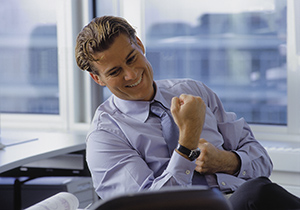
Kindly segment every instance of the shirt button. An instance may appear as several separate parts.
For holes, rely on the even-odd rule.
[[[190,170],[186,170],[186,172],[185,172],[187,175],[190,174]]]
[[[243,171],[242,174],[245,175],[246,175],[246,171]]]
[[[221,183],[224,187],[226,184],[225,182],[221,182]]]

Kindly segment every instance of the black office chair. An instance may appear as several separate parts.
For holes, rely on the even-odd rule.
[[[169,210],[183,210],[187,209],[200,210],[232,210],[229,202],[225,199],[223,195],[219,190],[201,186],[194,186],[189,188],[177,187],[166,187],[160,190],[154,191],[145,191],[137,193],[129,194],[118,196],[114,198],[106,200],[101,200],[95,203],[89,210]]]

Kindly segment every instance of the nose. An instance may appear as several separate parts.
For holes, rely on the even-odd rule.
[[[124,79],[127,80],[132,80],[136,79],[137,75],[137,71],[133,68],[127,67],[125,68],[124,69]]]

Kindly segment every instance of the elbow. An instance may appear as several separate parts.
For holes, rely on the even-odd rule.
[[[267,176],[268,178],[271,174],[273,170],[273,163],[271,159],[270,158],[269,156],[268,158],[268,167],[266,167],[267,169]]]
[[[269,156],[265,158],[261,157],[260,160],[254,161],[253,162],[253,168],[256,173],[255,172],[255,177],[266,176],[264,177],[269,177],[271,174],[273,170],[273,164]]]

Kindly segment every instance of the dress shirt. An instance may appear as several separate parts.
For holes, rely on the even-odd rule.
[[[135,101],[123,100],[112,95],[97,108],[87,138],[87,162],[92,175],[95,191],[103,199],[120,194],[140,191],[146,189],[159,189],[163,187],[176,185],[189,186],[193,185],[193,176],[196,165],[194,161],[190,161],[180,155],[175,150],[170,157],[166,143],[163,138],[160,119],[149,111],[151,101]],[[153,100],[158,101],[169,109],[171,105],[171,100],[174,96],[178,97],[182,94],[200,96],[206,105],[206,115],[201,137],[211,143],[219,149],[235,152],[241,160],[240,170],[234,175],[219,173],[213,175],[206,175],[207,183],[213,187],[217,187],[224,192],[234,191],[246,180],[260,176],[270,176],[272,169],[272,163],[266,151],[253,136],[250,128],[243,118],[237,120],[235,114],[224,110],[221,102],[215,93],[201,82],[188,79],[156,80],[156,93]]]

